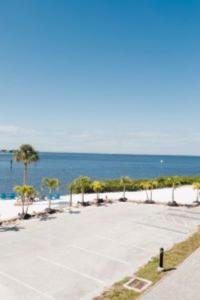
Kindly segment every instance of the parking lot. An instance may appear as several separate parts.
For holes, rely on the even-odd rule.
[[[174,208],[158,205],[150,205],[127,203],[116,203],[105,207],[94,207],[82,208],[78,211],[70,214],[68,212],[50,216],[49,218],[35,219],[21,222],[16,226],[5,227],[0,229],[0,299],[11,300],[43,300],[47,299],[64,300],[90,300],[117,281],[136,272],[138,268],[147,262],[152,256],[157,255],[160,247],[169,248],[176,242],[183,240],[195,230],[200,220],[200,209],[188,209],[184,207]]]

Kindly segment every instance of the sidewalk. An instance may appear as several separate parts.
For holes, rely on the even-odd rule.
[[[154,287],[141,298],[141,300],[199,300],[200,298],[200,248],[189,257],[189,258],[174,271],[170,274],[165,277]]]

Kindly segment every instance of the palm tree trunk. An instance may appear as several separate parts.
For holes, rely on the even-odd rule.
[[[23,217],[25,211],[24,208],[25,208],[24,205],[24,201],[25,203],[24,197],[21,198],[22,204],[22,215]]]
[[[83,188],[81,192],[82,194],[82,204],[84,204],[84,190]]]
[[[146,200],[148,201],[149,200],[148,191],[146,189],[146,198],[147,196]]]
[[[49,195],[49,199],[48,204],[50,210],[51,208],[51,195]]]
[[[175,200],[175,188],[173,184],[172,189],[172,202],[176,201]]]
[[[51,209],[51,199],[52,193],[52,189],[50,189],[49,192],[48,206],[49,209]]]
[[[124,184],[123,191],[123,198],[125,198],[126,188]]]
[[[51,209],[51,199],[49,197],[48,202],[48,208]]]
[[[25,185],[27,185],[28,179],[28,165],[26,164],[24,164],[24,170],[23,183]]]
[[[199,190],[197,189],[196,201],[199,202]]]
[[[150,199],[152,202],[152,190],[151,188],[150,195]]]
[[[71,209],[72,206],[72,190],[70,188],[70,200],[69,205]]]
[[[29,199],[27,199],[26,212],[25,214],[28,214],[29,203]]]

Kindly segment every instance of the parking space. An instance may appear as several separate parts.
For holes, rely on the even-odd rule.
[[[0,233],[0,298],[8,300],[38,300],[52,299],[57,300],[90,300],[118,280],[133,273],[153,256],[157,254],[161,246],[167,249],[177,242],[183,240],[195,230],[200,220],[200,213],[199,209],[169,208],[165,206],[127,203],[116,203],[106,207],[91,207],[82,209],[79,213],[72,214],[66,213],[53,216],[43,220],[36,219],[22,222],[17,226],[2,229]]]

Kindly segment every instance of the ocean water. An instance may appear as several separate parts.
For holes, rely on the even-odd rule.
[[[178,175],[200,175],[200,157],[184,156],[142,155],[128,155],[106,154],[92,154],[58,153],[40,153],[40,160],[36,163],[31,165],[29,171],[29,183],[40,189],[42,178],[46,176],[59,178],[62,184],[61,189],[62,194],[66,193],[66,184],[70,183],[73,179],[81,175],[85,175],[90,177],[93,179],[118,178],[122,176],[129,176],[136,179],[141,178],[150,178],[159,176]],[[13,163],[12,171],[10,167],[11,154],[0,154],[0,192],[11,192],[16,184],[22,184],[23,166],[19,163]],[[164,163],[160,163],[162,159]]]

